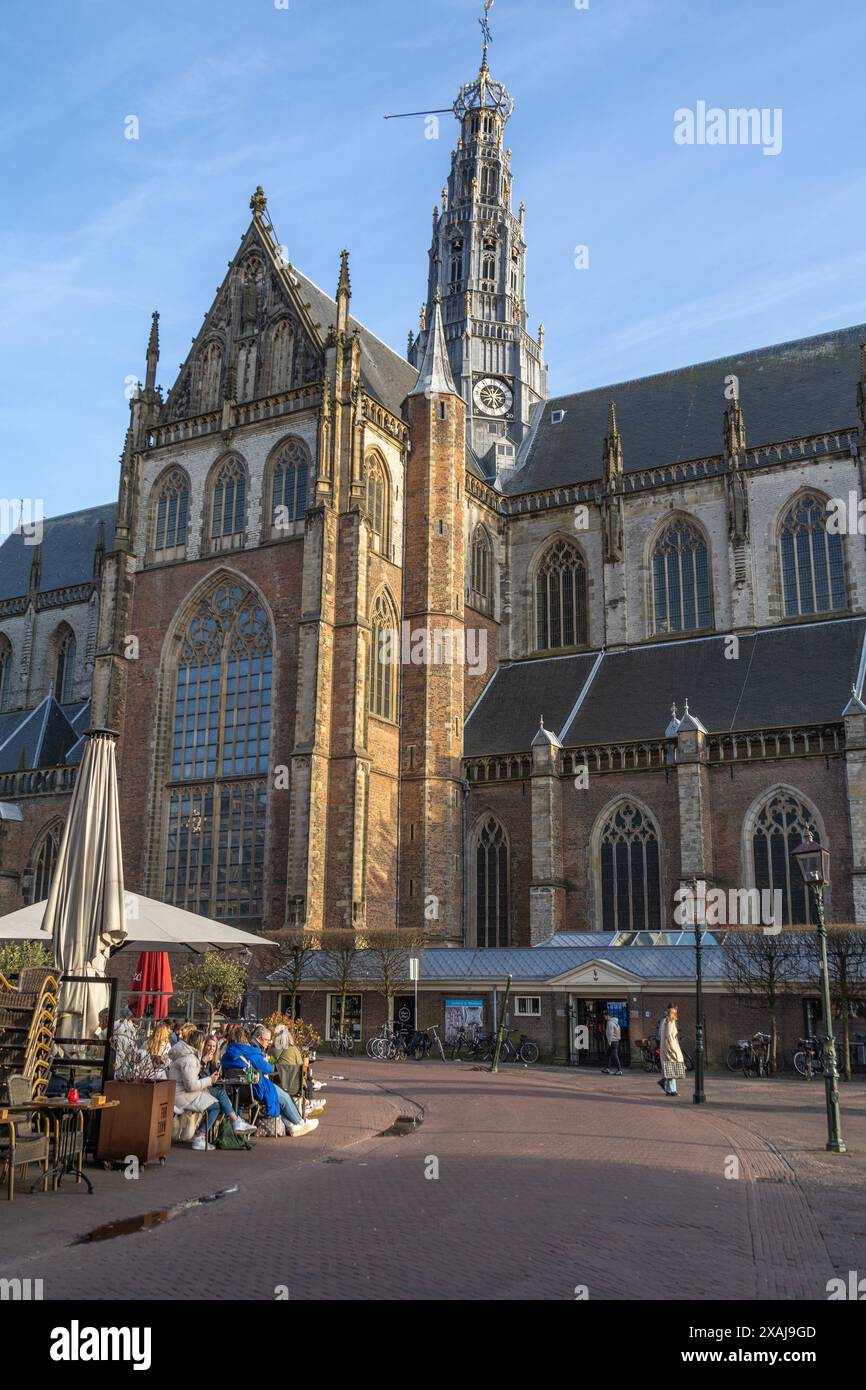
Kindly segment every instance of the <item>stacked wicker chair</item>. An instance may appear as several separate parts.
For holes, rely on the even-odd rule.
[[[59,979],[53,967],[30,967],[20,970],[17,989],[0,973],[0,1103],[8,1094],[8,1080],[13,1075],[23,1077],[30,1081],[32,1097],[37,1100],[44,1094],[49,1078],[58,1007]]]

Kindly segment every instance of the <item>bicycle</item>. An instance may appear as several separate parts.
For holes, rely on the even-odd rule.
[[[452,1042],[452,1048],[451,1057],[452,1061],[462,1060],[461,1054],[465,1046],[471,1056],[476,1056],[481,1045],[485,1040],[477,1025],[468,1027],[461,1027]]]
[[[754,1074],[760,1080],[772,1074],[772,1066],[769,1049],[771,1040],[771,1035],[757,1031],[751,1039],[741,1039],[729,1047],[726,1062],[728,1069],[732,1071],[741,1071],[744,1077],[748,1079]]]
[[[519,1034],[520,1040],[519,1045],[515,1045],[510,1039],[518,1034],[518,1030],[514,1029],[508,1031],[504,1037],[500,1057],[500,1061],[520,1061],[528,1065],[537,1061],[539,1056],[539,1047],[524,1034]]]
[[[799,1074],[810,1080],[816,1075],[824,1073],[824,1059],[823,1044],[820,1039],[813,1037],[799,1039],[798,1049],[793,1058],[794,1067]]]
[[[354,1039],[352,1035],[348,1033],[337,1034],[334,1040],[335,1044],[335,1054],[349,1056],[353,1055],[354,1049]]]

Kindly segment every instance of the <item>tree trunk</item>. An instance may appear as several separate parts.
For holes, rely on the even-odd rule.
[[[840,1007],[842,1011],[843,1035],[843,1074],[846,1081],[850,1082],[852,1078],[851,1059],[851,1048],[849,1007],[847,987],[843,984],[841,992]]]

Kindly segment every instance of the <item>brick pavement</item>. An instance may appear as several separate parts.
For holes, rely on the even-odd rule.
[[[169,1165],[134,1183],[98,1171],[95,1198],[73,1191],[0,1206],[0,1277],[43,1277],[47,1298],[272,1298],[282,1285],[293,1299],[571,1298],[582,1284],[593,1298],[824,1298],[827,1278],[866,1266],[866,1088],[859,1082],[843,1091],[848,1156],[825,1154],[823,1088],[798,1082],[748,1082],[726,1077],[709,1081],[710,1105],[694,1108],[688,1080],[680,1100],[665,1100],[651,1076],[506,1068],[497,1078],[466,1065],[341,1062],[346,1083],[331,1082],[326,1115],[316,1135],[302,1141],[261,1141],[255,1154],[197,1154],[175,1149]],[[69,1245],[81,1230],[236,1184],[238,1191],[215,1204],[196,1207],[159,1228],[91,1245]],[[405,1137],[379,1137],[412,1100],[423,1113],[423,1124]],[[738,1158],[740,1178],[724,1176]],[[435,1158],[440,1176],[426,1178]]]

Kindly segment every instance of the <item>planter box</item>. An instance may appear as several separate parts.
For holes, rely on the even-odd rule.
[[[105,1110],[100,1117],[100,1130],[96,1158],[100,1161],[122,1160],[133,1154],[142,1163],[153,1162],[166,1156],[171,1146],[175,1081],[144,1082],[128,1081],[109,1081],[105,1087],[106,1098],[119,1101],[118,1107]]]

